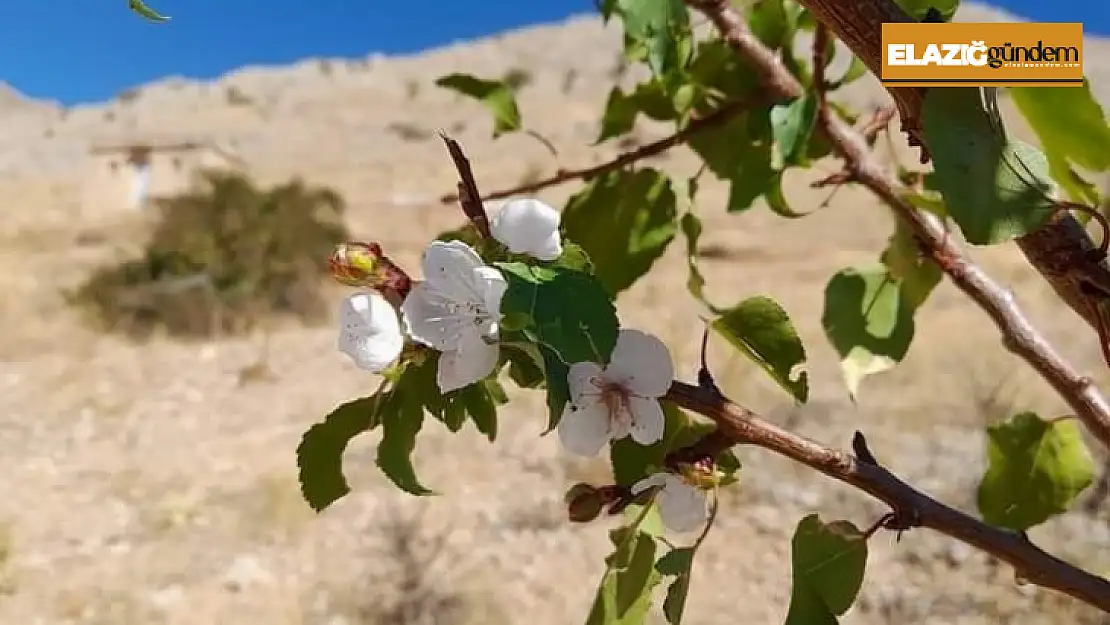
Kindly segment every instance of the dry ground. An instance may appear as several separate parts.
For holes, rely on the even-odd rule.
[[[360,236],[381,240],[396,259],[415,269],[422,244],[459,217],[431,199],[452,188],[451,164],[428,130],[450,128],[471,153],[481,186],[490,189],[613,153],[586,150],[608,82],[618,39],[589,20],[577,21],[407,59],[245,70],[209,86],[175,81],[144,88],[136,99],[61,111],[39,103],[9,102],[1,184],[8,206],[0,236],[0,287],[0,453],[6,468],[0,487],[0,622],[17,624],[162,625],[566,624],[583,620],[606,547],[604,526],[568,526],[559,501],[571,481],[603,475],[603,464],[569,460],[542,431],[542,397],[520,394],[503,414],[500,440],[491,446],[472,432],[452,438],[430,424],[418,442],[417,467],[424,481],[444,494],[424,501],[397,494],[372,468],[373,435],[355,442],[346,461],[355,492],[318,518],[298,499],[293,451],[302,431],[337,403],[372,389],[375,382],[336,352],[332,328],[281,327],[269,337],[269,379],[241,375],[262,352],[262,336],[188,345],[160,339],[141,345],[89,334],[64,307],[58,293],[89,269],[141,244],[144,229],[131,217],[75,211],[74,186],[81,145],[112,130],[155,128],[171,119],[183,131],[233,137],[263,179],[296,173],[339,187],[353,204],[352,223]],[[709,184],[697,207],[706,221],[705,247],[719,252],[702,260],[712,297],[725,302],[764,292],[780,300],[798,323],[810,353],[813,400],[796,409],[751,366],[717,345],[711,355],[726,392],[817,440],[844,447],[856,428],[867,433],[879,458],[907,479],[951,504],[973,511],[975,482],[984,464],[983,426],[1016,406],[1056,414],[1064,408],[1048,387],[1003,351],[991,322],[945,283],[918,315],[918,334],[909,357],[896,371],[867,380],[857,406],[849,402],[819,322],[824,281],[838,268],[875,259],[891,229],[885,211],[863,192],[842,189],[828,207],[803,220],[784,221],[759,208],[742,215],[723,215],[724,188]],[[778,623],[787,606],[789,536],[796,521],[810,510],[868,525],[884,510],[864,496],[758,450],[742,450],[745,471],[698,563],[688,623]],[[892,536],[877,536],[862,597],[845,623],[1100,623],[1070,600],[1014,584],[1011,571],[940,535],[916,530],[896,545]],[[684,377],[692,377],[699,328],[693,302],[676,288],[686,279],[678,242],[650,277],[618,301],[623,320],[666,338]],[[975,253],[996,278],[1011,286],[1035,323],[1082,369],[1109,383],[1094,337],[1010,248]],[[486,75],[524,67],[534,76],[522,99],[525,120],[561,148],[557,160],[526,136],[490,142],[488,122],[479,108],[432,91],[431,78],[458,69]],[[1075,512],[1035,530],[1034,540],[1091,570],[1110,571],[1108,517]],[[799,181],[787,191],[793,205],[809,210],[826,198]],[[692,170],[692,158],[679,152],[656,163],[676,172]],[[574,186],[541,194],[557,205]],[[861,90],[853,98],[866,105],[876,92]],[[251,104],[230,102],[231,85]]]

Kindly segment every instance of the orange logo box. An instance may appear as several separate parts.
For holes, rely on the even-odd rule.
[[[880,79],[884,85],[893,87],[924,86],[1083,86],[1083,23],[883,23],[882,28],[883,60]]]

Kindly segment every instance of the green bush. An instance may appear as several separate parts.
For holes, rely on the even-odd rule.
[[[340,195],[332,189],[306,186],[299,178],[267,189],[259,189],[251,180],[238,173],[205,172],[191,191],[181,196],[155,200],[157,221],[142,257],[98,269],[70,297],[70,302],[86,311],[98,328],[142,339],[159,330],[175,336],[198,338],[243,332],[269,317],[290,316],[311,324],[326,316],[327,308],[322,296],[328,258],[335,245],[350,238],[341,218],[346,205]]]

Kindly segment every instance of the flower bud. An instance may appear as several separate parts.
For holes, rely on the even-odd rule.
[[[407,274],[382,253],[381,247],[376,243],[349,242],[338,245],[329,258],[329,265],[333,278],[345,286],[367,287],[383,292],[391,292],[402,299],[407,295],[411,287],[411,281]]]
[[[336,247],[329,259],[329,265],[333,277],[339,282],[347,286],[376,286],[381,280],[381,262],[382,254],[380,246],[375,243],[368,243],[351,242],[341,244]]]
[[[598,489],[586,483],[578,483],[571,487],[567,492],[564,498],[568,511],[569,520],[576,523],[584,523],[592,521],[599,516],[606,502],[602,492]]]

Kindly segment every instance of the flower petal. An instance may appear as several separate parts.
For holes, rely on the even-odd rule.
[[[561,242],[558,232],[561,215],[557,210],[539,200],[528,198],[513,200],[505,204],[491,219],[491,231],[494,237],[515,253],[528,254],[545,261],[555,260],[562,253]]]
[[[577,410],[569,403],[564,410],[560,421],[557,427],[560,440],[565,448],[572,453],[588,457],[596,456],[610,439],[610,421],[607,409],[600,401],[587,401],[577,405]]]
[[[532,255],[540,260],[549,261],[557,260],[563,254],[562,237],[560,231],[555,231],[533,251]]]
[[[440,351],[452,351],[458,347],[461,334],[467,327],[473,324],[473,320],[450,311],[447,306],[449,302],[427,282],[419,282],[414,284],[401,306],[402,314],[405,330],[414,340]]]
[[[669,475],[666,478],[666,485],[656,496],[655,500],[658,506],[661,519],[666,527],[676,532],[690,532],[701,528],[708,518],[707,499],[705,492],[685,483],[679,476]]]
[[[666,485],[667,481],[666,477],[670,474],[660,472],[650,475],[635,483],[631,488],[632,495],[638,495],[648,489],[654,487],[661,487]]]
[[[658,398],[664,395],[671,386],[674,376],[674,366],[668,349],[662,341],[651,335],[635,329],[621,329],[606,372],[605,378],[623,385],[630,393],[644,397]]]
[[[503,297],[507,289],[508,283],[500,271],[492,267],[480,267],[472,271],[472,276],[480,295],[479,302],[483,305],[484,311],[492,318],[483,325],[487,326],[488,332],[483,333],[496,335],[497,325],[501,317],[500,309]]]
[[[489,344],[484,341],[475,327],[461,333],[457,349],[443,352],[440,356],[437,372],[437,383],[441,392],[445,393],[471,385],[489,376],[496,367],[499,355],[499,344]]]
[[[337,342],[338,349],[352,359],[359,367],[375,373],[379,373],[390,366],[400,354],[404,343],[396,310],[384,297],[375,292],[355,294],[344,299],[341,305],[339,316],[340,330]]]
[[[571,403],[576,405],[596,397],[600,394],[600,390],[593,382],[602,375],[602,369],[597,363],[585,361],[572,364],[569,368],[567,378]]]
[[[665,428],[665,414],[657,399],[632,396],[629,399],[629,407],[632,413],[631,436],[634,441],[641,445],[647,446],[662,440]]]
[[[464,242],[455,240],[453,241],[434,241],[426,248],[422,261],[422,269],[425,281],[448,298],[457,302],[478,302],[473,298],[476,294],[472,287],[474,280],[474,270],[486,266],[476,251]]]

